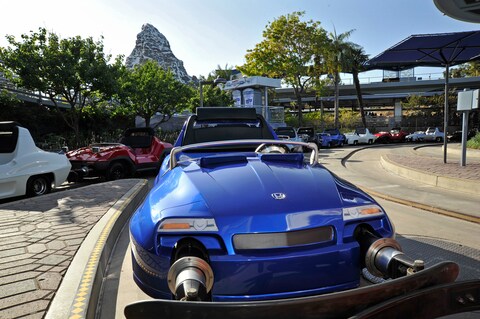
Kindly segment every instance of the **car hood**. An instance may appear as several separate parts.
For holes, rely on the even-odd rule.
[[[118,143],[110,143],[108,144],[93,144],[86,147],[80,148],[76,150],[70,151],[66,153],[67,158],[72,161],[82,161],[97,160],[101,158],[108,157],[110,154],[119,150],[128,149],[128,147],[122,144]]]
[[[213,167],[201,167],[198,162],[192,162],[185,166],[177,167],[163,176],[159,184],[153,188],[140,211],[147,213],[155,225],[164,218],[190,218],[195,217],[214,218],[219,230],[228,230],[232,233],[239,233],[283,231],[325,225],[342,218],[341,209],[344,205],[344,195],[364,203],[373,201],[359,192],[354,186],[345,184],[321,165],[313,167],[299,163],[272,162],[260,160],[249,160],[244,162],[224,164]]]
[[[295,216],[306,212],[310,213],[321,210],[323,214],[339,215],[338,209],[341,205],[340,198],[335,184],[329,172],[324,169],[315,169],[308,166],[298,165],[287,165],[283,163],[267,163],[260,161],[252,161],[243,165],[232,165],[227,168],[201,169],[185,172],[204,198],[208,207],[221,227],[228,227],[233,224],[247,232],[256,232],[278,230],[285,230],[300,227],[295,221]]]

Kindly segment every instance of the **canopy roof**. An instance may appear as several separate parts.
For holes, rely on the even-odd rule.
[[[465,32],[428,34],[412,35],[366,62],[365,67],[369,69],[400,70],[412,68],[418,66],[429,66],[434,67],[451,66],[468,62],[480,59],[480,31],[467,31]]]

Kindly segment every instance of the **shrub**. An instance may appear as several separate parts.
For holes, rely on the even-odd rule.
[[[477,133],[474,137],[467,141],[467,147],[470,148],[476,149],[480,149],[480,133]]]

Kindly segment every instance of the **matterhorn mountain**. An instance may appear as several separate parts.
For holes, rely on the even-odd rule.
[[[168,41],[165,36],[161,33],[153,26],[147,23],[142,26],[142,31],[137,36],[136,44],[131,54],[127,57],[126,62],[127,68],[132,68],[136,65],[144,62],[149,59],[156,61],[163,67],[171,70],[180,82],[185,83],[192,81],[192,77],[187,74],[182,61],[176,58],[171,49]]]

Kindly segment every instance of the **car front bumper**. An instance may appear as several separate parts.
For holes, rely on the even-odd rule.
[[[72,166],[70,172],[68,176],[68,182],[74,182],[81,181],[85,177],[95,177],[104,176],[108,168],[109,162],[97,162],[75,161],[70,161]]]
[[[214,275],[214,282],[211,294],[214,301],[270,300],[315,295],[355,288],[359,286],[360,280],[360,250],[356,241],[352,243],[306,249],[297,249],[296,251],[272,252],[254,255],[224,254],[210,256],[210,262]],[[132,240],[132,256],[134,279],[141,289],[152,297],[164,299],[172,299],[172,294],[168,288],[167,274],[171,264],[170,257],[154,254],[142,248]]]

